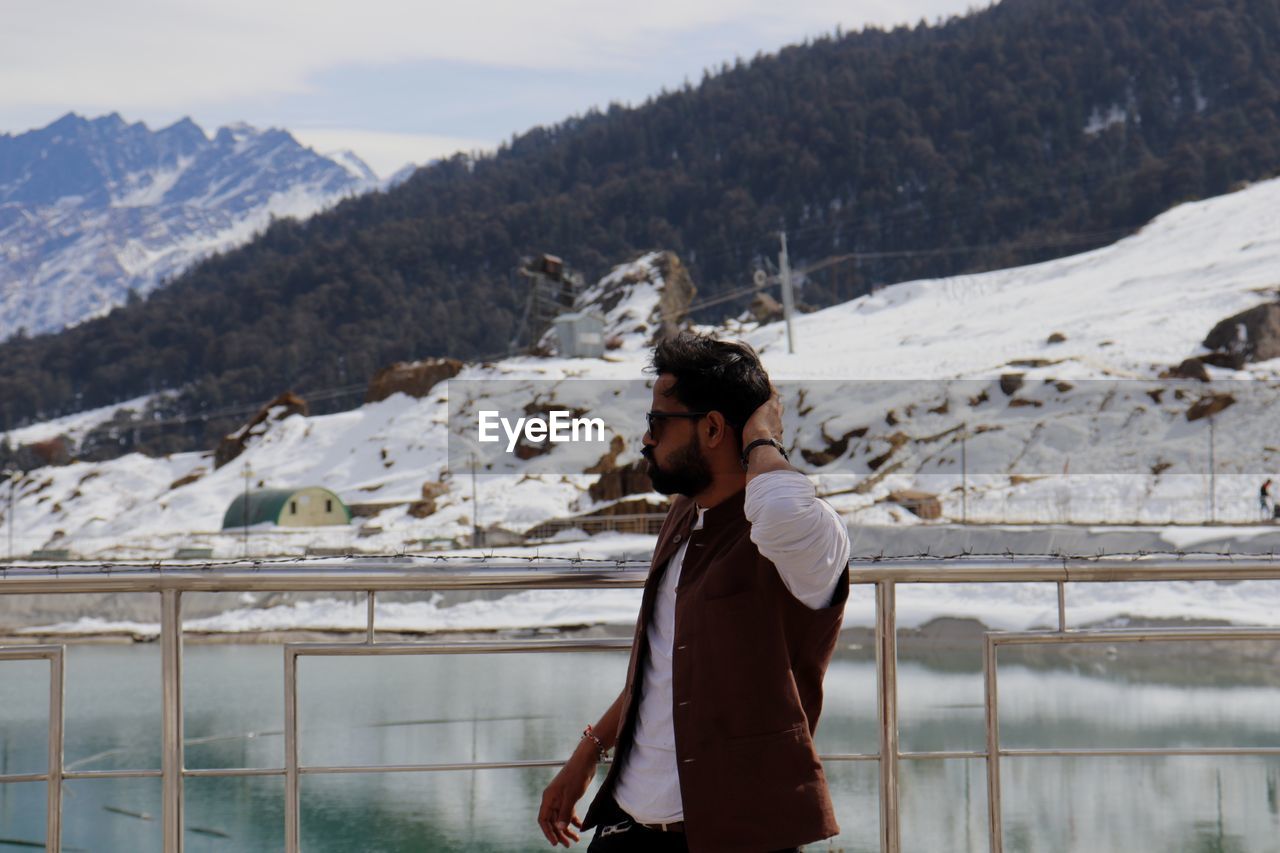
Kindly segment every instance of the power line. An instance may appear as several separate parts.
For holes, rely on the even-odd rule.
[[[1087,244],[1124,237],[1132,233],[1132,229],[1112,229],[1105,231],[1080,233],[1050,240],[962,245],[932,249],[859,252],[852,252],[829,257],[796,271],[807,275],[852,260],[865,260],[907,257],[924,257],[959,254],[996,249],[1029,250]]]

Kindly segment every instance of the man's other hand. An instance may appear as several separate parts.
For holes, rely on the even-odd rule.
[[[774,439],[782,442],[783,436],[783,426],[782,422],[783,406],[776,389],[772,389],[771,397],[754,411],[743,428],[742,441],[744,447],[752,441],[759,439]]]
[[[580,839],[575,829],[581,829],[582,825],[575,811],[575,806],[585,793],[595,775],[596,757],[593,753],[594,746],[584,750],[582,743],[544,791],[538,817],[539,827],[552,846],[562,845],[567,848]]]

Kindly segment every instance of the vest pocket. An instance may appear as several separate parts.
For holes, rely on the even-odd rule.
[[[820,789],[825,778],[803,722],[781,731],[726,739],[723,744],[722,762],[719,768],[720,789],[717,800],[726,811],[731,822],[757,826],[763,815],[786,816],[795,819],[808,816],[814,805],[816,789]]]
[[[803,739],[803,733],[807,728],[806,723],[802,721],[782,730],[756,734],[726,737],[726,746],[730,749],[748,748],[762,741],[778,740],[783,742]]]

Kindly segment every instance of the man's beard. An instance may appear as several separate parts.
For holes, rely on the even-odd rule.
[[[693,436],[688,443],[673,454],[667,470],[660,467],[654,457],[652,448],[647,448],[642,452],[648,463],[648,475],[655,491],[665,495],[679,494],[691,497],[704,491],[712,482],[713,476],[704,454],[697,442],[697,437]]]

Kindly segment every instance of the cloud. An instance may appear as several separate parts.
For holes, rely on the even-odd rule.
[[[531,69],[592,70],[640,69],[668,61],[665,45],[688,41],[689,34],[734,30],[735,52],[747,55],[841,26],[854,30],[870,20],[884,24],[963,11],[965,0],[815,0],[783,8],[774,0],[650,0],[642,4],[612,0],[491,0],[485,3],[445,3],[416,0],[217,0],[6,0],[0,44],[0,121],[24,107],[73,108],[88,112],[186,110],[248,98],[286,97],[311,92],[317,74],[336,67],[438,60]],[[708,56],[700,62],[708,66],[733,56]]]

